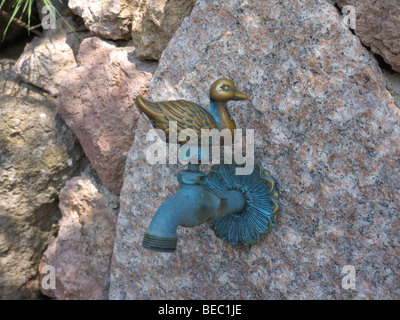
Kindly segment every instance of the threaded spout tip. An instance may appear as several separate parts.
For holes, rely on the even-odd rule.
[[[147,249],[155,251],[164,252],[172,252],[176,250],[177,242],[177,238],[165,238],[152,235],[145,233],[142,243],[142,246]]]

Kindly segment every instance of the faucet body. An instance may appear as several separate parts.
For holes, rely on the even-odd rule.
[[[176,249],[177,239],[176,231],[179,226],[186,227],[194,227],[206,222],[210,222],[221,218],[227,215],[241,212],[244,209],[246,201],[242,192],[235,190],[220,191],[210,188],[208,184],[208,176],[202,172],[188,170],[179,172],[178,177],[179,187],[176,193],[165,201],[157,210],[143,239],[143,246],[148,249],[158,251],[171,252]]]

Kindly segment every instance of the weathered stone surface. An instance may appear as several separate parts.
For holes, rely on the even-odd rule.
[[[103,0],[99,1],[83,0],[69,0],[68,5],[76,15],[80,16],[84,20],[85,26],[94,34],[109,39],[116,40],[121,39],[126,40],[130,39],[132,11],[132,1],[128,0],[119,0],[115,1]]]
[[[47,91],[53,96],[57,96],[59,87],[68,70],[77,66],[76,60],[74,54],[77,50],[81,41],[77,35],[60,19],[57,20],[62,29],[61,31],[57,26],[55,29],[48,29],[45,37],[36,37],[29,43],[26,46],[23,53],[16,63],[15,68],[16,73],[26,82],[37,86]],[[78,23],[75,23],[74,18],[68,17],[66,19],[71,26],[78,31],[82,30]],[[82,37],[88,36],[88,32],[80,32]]]
[[[12,70],[13,61],[1,61],[0,84],[0,299],[33,299],[41,297],[38,279],[38,266],[42,253],[54,238],[60,213],[57,207],[59,191],[73,173],[83,153],[75,137],[60,117],[56,115],[56,108],[54,99],[40,93],[29,85],[20,86],[15,80],[15,74]]]
[[[88,177],[75,177],[67,183],[60,193],[60,201],[59,205],[63,218],[59,221],[60,227],[56,240],[48,247],[43,256],[39,268],[41,276],[41,283],[47,280],[42,278],[47,274],[42,271],[44,266],[49,265],[55,267],[55,289],[41,289],[44,294],[53,298],[64,300],[69,299],[78,299],[82,300],[95,299],[108,299],[109,279],[109,271],[118,211],[118,198],[100,184],[97,178],[90,172]]]
[[[136,124],[139,114],[132,99],[139,94],[144,96],[147,92],[151,78],[157,66],[154,62],[144,62],[134,56],[133,47],[123,47],[119,48],[109,42],[94,37],[86,39],[82,42],[80,52],[78,56],[79,66],[69,71],[61,85],[57,101],[58,111],[69,126],[77,136],[85,152],[98,174],[103,184],[117,195],[122,187],[122,178],[127,154],[134,138]]]
[[[360,38],[363,44],[371,48],[372,52],[382,56],[385,61],[392,66],[393,69],[400,72],[400,2],[397,0],[335,0],[341,9],[346,5],[350,5],[354,6],[356,14],[356,27],[355,32]]]
[[[391,94],[397,107],[400,108],[400,73],[394,73],[383,70],[383,72],[387,82],[387,88],[388,90]]]
[[[132,40],[139,56],[146,59],[160,59],[162,52],[167,45],[184,18],[188,16],[193,8],[196,0],[183,1],[177,0],[146,0],[142,1],[134,1],[133,6],[132,35]]]
[[[46,99],[49,97],[43,91],[27,83],[23,83],[15,72],[14,68],[16,59],[4,58],[0,58],[0,94],[18,97],[22,97],[36,99]]]
[[[229,108],[239,128],[255,129],[255,156],[278,182],[281,209],[274,229],[261,243],[250,247],[235,248],[225,244],[205,225],[191,229],[178,228],[178,249],[174,254],[151,252],[142,248],[141,241],[155,211],[164,200],[176,191],[177,183],[175,173],[184,166],[164,165],[149,166],[145,158],[145,150],[151,143],[144,138],[151,126],[147,118],[140,118],[135,139],[127,161],[111,270],[110,299],[117,299],[335,299],[399,299],[399,238],[400,124],[400,114],[386,88],[382,73],[376,61],[353,34],[343,26],[336,8],[325,1],[213,1],[199,0],[189,18],[184,21],[164,52],[147,98],[157,100],[184,98],[207,106],[209,85],[220,76],[232,78],[240,90],[252,95],[247,102],[230,102]],[[342,267],[350,264],[356,268],[356,290],[342,288]]]
[[[176,30],[186,16],[188,16],[193,7],[195,0],[182,1],[180,0],[120,0],[111,2],[106,0],[98,1],[82,1],[70,0],[68,4],[72,11],[83,19],[86,27],[95,35],[108,39],[116,40],[120,39],[127,40],[132,37],[137,48],[139,56],[151,59],[159,59],[163,50],[166,46]]]

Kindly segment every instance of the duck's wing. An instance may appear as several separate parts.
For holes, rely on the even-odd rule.
[[[201,129],[209,129],[207,130],[217,129],[216,123],[212,116],[203,108],[199,105],[185,100],[180,100],[156,102],[151,102],[138,96],[136,99],[136,103],[141,110],[147,115],[156,129],[160,129],[164,131],[168,142],[169,131],[174,131],[174,127],[169,128],[169,121],[176,121],[177,127],[177,134],[184,129],[193,129],[197,135],[197,139],[200,139],[201,135]]]

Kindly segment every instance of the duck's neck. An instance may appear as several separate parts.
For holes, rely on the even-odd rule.
[[[213,101],[212,99],[210,102],[211,107],[211,111],[213,112],[219,130],[221,130],[226,129],[226,128],[231,130],[233,135],[233,130],[237,128],[234,121],[230,113],[227,108],[227,102]]]

